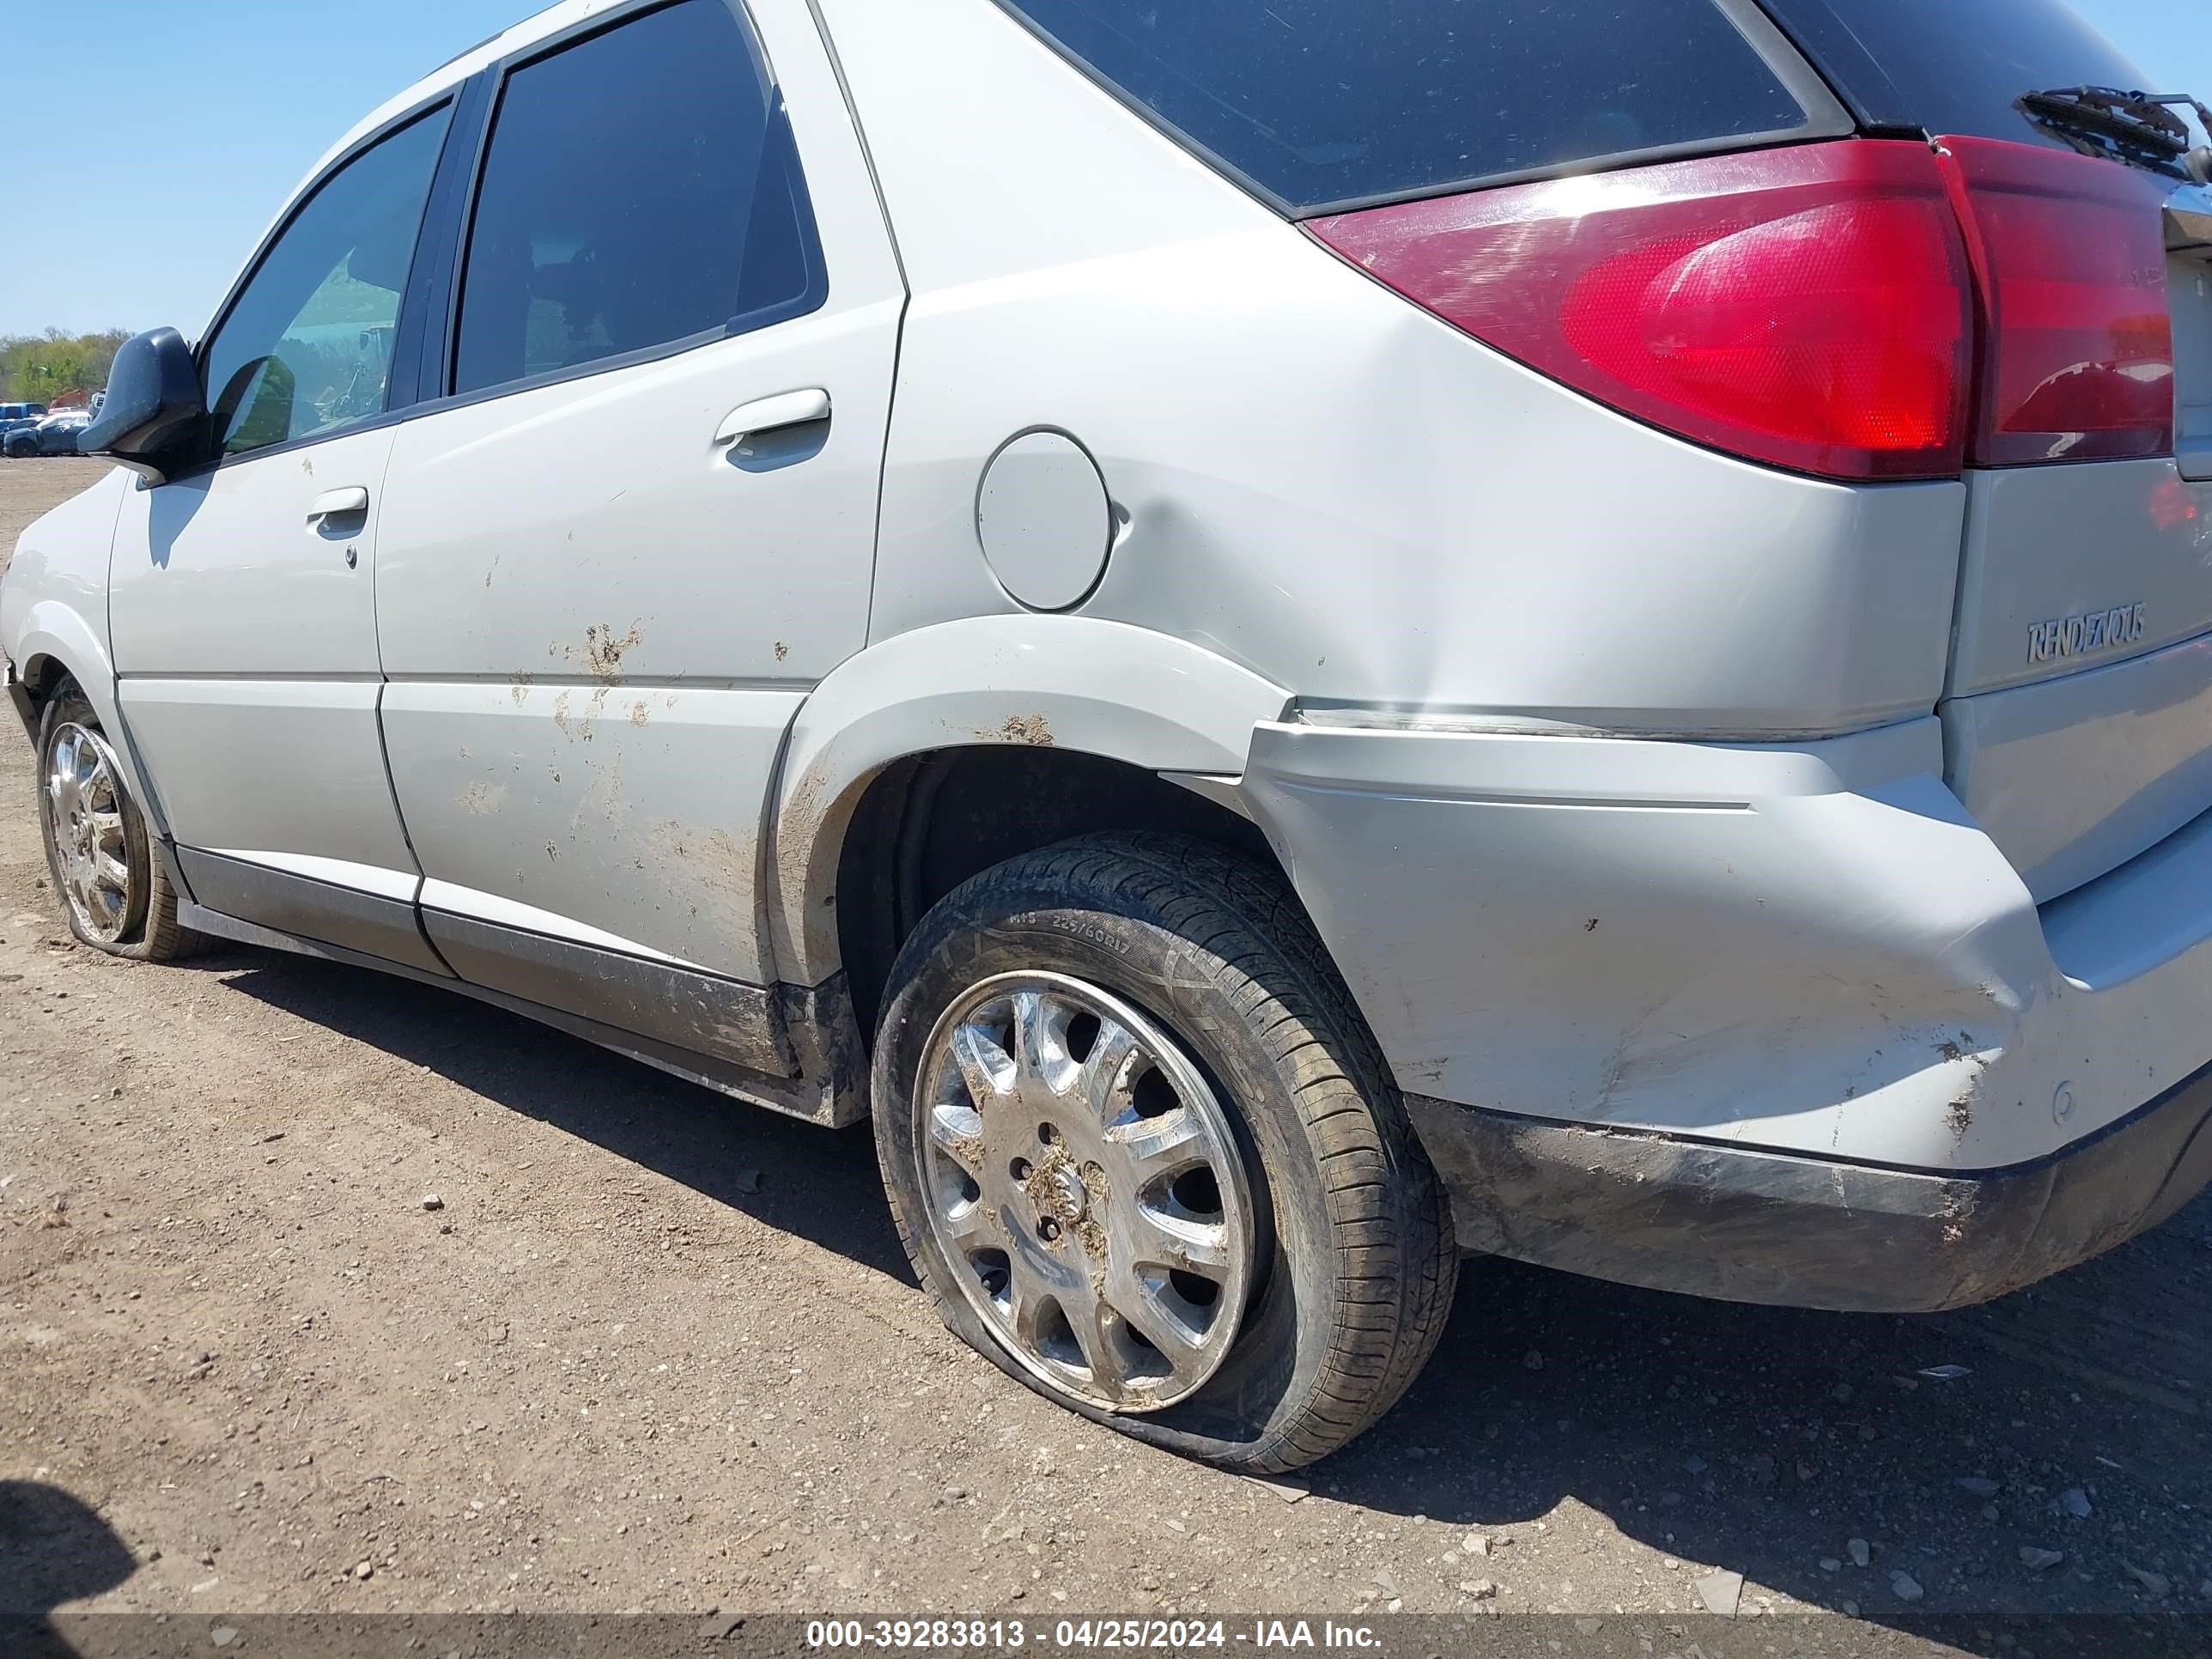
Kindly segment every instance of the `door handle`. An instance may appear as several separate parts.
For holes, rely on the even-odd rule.
[[[831,416],[831,398],[825,389],[813,388],[780,394],[742,405],[730,413],[715,434],[714,443],[718,446],[743,442],[746,438],[775,430],[827,421]]]
[[[370,506],[370,491],[365,487],[356,486],[329,491],[317,497],[308,510],[306,521],[311,526],[319,526],[330,519],[366,514]]]

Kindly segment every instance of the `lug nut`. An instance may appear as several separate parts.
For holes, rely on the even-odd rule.
[[[1048,1243],[1055,1241],[1060,1237],[1061,1229],[1059,1223],[1055,1219],[1047,1218],[1041,1221],[1039,1224],[1039,1234],[1041,1238]]]

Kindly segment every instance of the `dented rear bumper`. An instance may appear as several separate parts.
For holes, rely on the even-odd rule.
[[[1746,1299],[1841,1307],[1935,1308],[1986,1298],[2097,1253],[2167,1214],[2206,1183],[2205,1069],[2212,1064],[2212,817],[2199,820],[2100,880],[2039,908],[2020,874],[1943,781],[1941,730],[1929,719],[1838,738],[1761,745],[1276,723],[1258,729],[1240,790],[1283,860],[1458,1198],[1468,1245],[1631,1281]]]
[[[1940,1176],[1540,1122],[1413,1096],[1408,1103],[1425,1143],[1452,1194],[1462,1247],[1631,1285],[1741,1302],[1868,1312],[1929,1312],[1985,1302],[2088,1260],[2165,1221],[2212,1183],[2212,1067],[2130,1117],[2062,1153],[2014,1169]]]

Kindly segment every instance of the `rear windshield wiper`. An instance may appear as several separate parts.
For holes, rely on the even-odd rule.
[[[2029,92],[2019,100],[2016,106],[2031,120],[2061,137],[2083,154],[2118,161],[2200,183],[2212,182],[2212,146],[2194,146],[2188,124],[2175,110],[2191,109],[2212,135],[2212,110],[2189,94],[2156,94],[2100,87],[2082,86]]]

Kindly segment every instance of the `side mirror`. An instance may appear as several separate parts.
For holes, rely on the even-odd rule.
[[[154,483],[163,483],[171,472],[196,460],[208,419],[198,369],[188,344],[175,329],[162,328],[139,334],[118,349],[100,413],[79,434],[78,453],[107,456]]]

